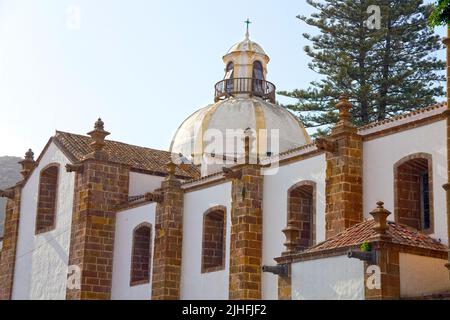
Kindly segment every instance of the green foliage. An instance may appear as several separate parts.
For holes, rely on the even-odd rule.
[[[366,241],[362,243],[360,247],[360,250],[363,252],[370,252],[371,250],[371,245]]]
[[[316,35],[302,34],[312,43],[303,49],[312,60],[308,67],[320,75],[320,80],[311,82],[310,87],[291,91],[283,91],[278,93],[295,100],[284,106],[296,114],[307,128],[320,128],[319,134],[326,133],[329,126],[337,122],[336,99],[343,93],[349,94],[353,107],[351,111],[352,120],[355,125],[363,125],[373,121],[378,121],[394,115],[427,106],[436,102],[436,98],[444,96],[443,88],[439,83],[446,80],[442,72],[446,65],[432,54],[443,48],[440,38],[429,28],[428,19],[433,9],[431,5],[424,4],[422,0],[385,0],[381,1],[369,0],[307,0],[308,4],[318,11],[309,17],[301,16],[297,17],[320,32]],[[367,27],[366,20],[372,15],[366,11],[370,5],[378,5],[381,12],[381,28],[372,30]]]
[[[432,27],[435,27],[441,25],[450,25],[450,0],[438,0],[437,4],[436,4],[434,9],[429,18],[429,22]]]

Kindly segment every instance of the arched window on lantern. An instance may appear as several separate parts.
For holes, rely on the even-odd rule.
[[[224,79],[227,80],[225,86],[226,84],[226,92],[230,94],[234,91],[234,64],[235,63],[231,62],[227,64],[226,71]]]
[[[263,86],[264,74],[263,67],[260,61],[255,61],[253,64],[253,76],[252,74],[253,82],[253,92],[256,96],[260,96],[264,93]]]

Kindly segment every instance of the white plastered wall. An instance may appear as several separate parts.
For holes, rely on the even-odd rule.
[[[131,258],[132,252],[133,230],[142,223],[149,223],[152,227],[151,260],[150,279],[152,279],[153,265],[154,247],[153,243],[155,231],[155,219],[156,203],[152,203],[141,206],[117,213],[116,220],[116,224],[113,267],[112,288],[111,297],[116,300],[151,300],[151,281],[148,283],[134,286],[130,286]]]
[[[346,255],[341,256],[298,262],[292,264],[292,300],[363,300],[365,296],[364,291],[364,262],[357,259],[349,259]]]
[[[225,300],[229,298],[229,271],[230,249],[231,217],[231,182],[227,182],[222,184],[199,190],[186,193],[184,197],[183,228],[182,269],[181,282],[181,299],[186,300],[190,299]],[[203,214],[210,208],[219,205],[227,207],[226,226],[226,244],[225,269],[219,271],[201,274],[202,235],[203,231]]]
[[[146,193],[151,192],[161,187],[161,182],[165,179],[162,177],[146,174],[134,172],[131,171],[129,175],[129,196],[135,196],[142,195]]]
[[[288,195],[288,191],[290,187],[299,182],[307,180],[314,181],[316,185],[316,243],[325,240],[325,180],[326,162],[324,153],[319,155],[297,162],[282,166],[277,169],[264,169],[264,175],[263,222],[263,265],[275,265],[274,258],[279,257],[284,249],[285,235],[281,232],[287,226]],[[278,276],[268,273],[263,273],[262,294],[263,299],[278,299]]]
[[[52,142],[42,157],[38,166],[33,172],[22,190],[20,218],[13,289],[13,299],[65,299],[66,293],[66,285],[71,228],[74,190],[74,173],[67,173],[64,167],[69,161],[66,157]],[[35,236],[35,227],[40,171],[52,162],[60,165],[58,180],[56,217],[56,226],[54,230]]]
[[[400,267],[400,291],[401,297],[419,297],[423,295],[443,292],[450,290],[450,281],[447,268],[444,266],[448,261],[446,260],[410,254],[400,253],[399,259]]]
[[[388,219],[394,220],[394,164],[406,156],[420,152],[432,154],[433,186],[434,228],[434,234],[430,235],[437,239],[441,239],[443,243],[448,243],[447,234],[447,224],[445,200],[445,193],[442,187],[447,181],[446,146],[446,122],[443,120],[434,123],[371,140],[364,142],[363,147],[364,160],[363,161],[364,173],[363,180],[364,214],[366,218],[370,217],[369,212],[373,210],[376,206],[376,201],[383,201],[385,208],[392,212]]]

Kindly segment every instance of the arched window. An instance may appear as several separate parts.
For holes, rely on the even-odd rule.
[[[225,265],[225,253],[226,249],[225,244],[226,212],[226,208],[222,206],[218,206],[210,209],[204,214],[203,225],[202,254],[202,273],[212,272],[224,269]]]
[[[394,166],[394,206],[396,222],[406,225],[425,232],[432,232],[433,228],[433,203],[432,180],[432,158],[430,154],[422,153],[417,153],[406,157],[397,162]]]
[[[231,93],[234,91],[234,64],[233,62],[229,62],[226,68],[226,73],[224,79],[227,80],[225,86],[226,84],[226,92],[230,94]]]
[[[262,65],[260,61],[255,61],[253,64],[253,78],[259,80],[264,80],[264,74]]]
[[[295,226],[299,228],[300,232],[298,242],[298,249],[303,250],[312,246],[315,242],[315,225],[316,207],[315,203],[316,193],[316,184],[312,181],[302,181],[291,187],[288,192],[288,213],[287,220],[294,222]]]
[[[55,228],[57,204],[57,195],[58,183],[59,165],[57,164],[51,164],[42,170],[40,174],[36,220],[35,231],[36,234],[47,232]]]
[[[131,268],[131,274],[130,285],[136,285],[150,282],[151,254],[151,250],[152,228],[151,224],[147,223],[142,223],[135,228],[133,232],[133,243],[132,247]]]
[[[257,96],[261,96],[264,92],[263,87],[264,74],[262,65],[260,61],[255,61],[253,64],[253,94]]]

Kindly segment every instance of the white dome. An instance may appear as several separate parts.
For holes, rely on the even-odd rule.
[[[236,52],[252,52],[267,56],[267,55],[261,46],[255,42],[250,40],[247,36],[245,39],[233,45],[229,50],[227,54],[230,54]]]
[[[276,154],[310,143],[310,138],[303,126],[294,115],[285,109],[279,106],[255,97],[247,98],[230,98],[210,105],[197,111],[185,120],[176,132],[171,145],[171,151],[174,153],[179,153],[189,158],[194,154],[199,155],[208,154],[207,145],[211,140],[207,130],[211,130],[210,133],[219,132],[225,137],[228,130],[235,130],[243,131],[249,128],[255,131],[258,139],[268,142],[261,144],[258,141],[258,154],[265,155],[269,152],[272,154]],[[267,138],[260,133],[262,128],[267,130]],[[274,137],[272,129],[278,129],[279,136]],[[278,140],[278,144],[271,142],[271,136]],[[222,155],[231,155],[226,149]]]
[[[226,55],[237,52],[251,52],[265,56],[266,56],[267,60],[269,58],[263,48],[258,44],[250,39],[250,36],[247,29],[244,40],[240,41],[232,46],[228,51]]]

